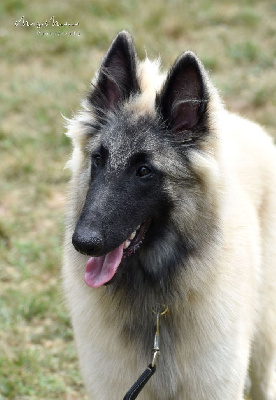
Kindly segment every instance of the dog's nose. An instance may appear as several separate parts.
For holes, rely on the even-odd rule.
[[[76,250],[81,253],[86,255],[95,256],[99,255],[99,254],[103,247],[103,239],[99,233],[94,232],[90,232],[89,235],[80,233],[77,231],[75,231],[72,237],[72,242]]]

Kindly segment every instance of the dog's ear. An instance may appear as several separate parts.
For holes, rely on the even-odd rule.
[[[133,41],[129,33],[125,31],[121,31],[117,36],[112,43],[106,55],[103,60],[100,68],[97,82],[89,96],[89,100],[96,109],[103,112],[116,109],[121,102],[129,98],[131,93],[139,92],[139,88],[136,71],[136,59],[137,57]]]
[[[208,93],[205,78],[205,72],[200,62],[192,52],[187,52],[180,56],[177,60],[169,72],[160,95],[156,98],[156,105],[163,118],[168,124],[170,128],[177,132],[187,131],[197,129],[199,124],[202,124],[207,107],[208,97]]]

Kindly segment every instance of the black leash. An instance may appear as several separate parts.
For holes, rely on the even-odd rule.
[[[136,399],[139,394],[145,385],[151,377],[152,377],[156,370],[156,366],[152,366],[150,363],[149,366],[147,368],[134,384],[126,394],[123,400],[131,400]]]
[[[136,399],[139,394],[142,390],[146,384],[156,371],[156,362],[158,357],[160,353],[159,345],[160,327],[160,316],[163,316],[167,314],[169,310],[166,306],[163,312],[152,310],[156,315],[156,332],[154,337],[153,356],[151,364],[147,368],[134,384],[126,394],[122,400],[132,400]]]

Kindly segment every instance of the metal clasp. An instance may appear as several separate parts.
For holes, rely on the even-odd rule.
[[[162,306],[162,309],[164,311],[160,311],[161,309],[161,307],[157,307],[159,308],[159,311],[157,311],[154,309],[153,308],[153,313],[156,314],[156,332],[154,338],[153,352],[153,356],[151,364],[152,367],[154,367],[160,354],[159,342],[160,334],[160,316],[162,316],[166,315],[169,311],[168,307],[166,306]]]

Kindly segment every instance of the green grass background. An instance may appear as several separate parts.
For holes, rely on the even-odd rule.
[[[135,39],[139,56],[153,58],[160,56],[166,69],[180,53],[188,49],[194,50],[202,60],[219,88],[228,108],[259,122],[273,135],[276,123],[276,5],[275,1],[234,0],[230,1],[193,0],[189,1],[172,0],[130,1],[121,0],[43,1],[2,0],[0,6],[0,47],[1,51],[0,78],[0,248],[0,399],[32,400],[37,399],[86,399],[78,367],[68,314],[63,303],[59,274],[61,262],[65,193],[69,172],[63,168],[71,150],[70,144],[64,133],[62,114],[69,117],[78,109],[80,100],[89,86],[90,79],[114,36],[122,29],[128,29]],[[61,27],[41,28],[41,32],[51,31],[52,35],[38,35],[36,27],[14,26],[22,15],[30,22],[43,22],[53,16],[60,22],[80,23],[78,27]],[[74,31],[80,35],[72,36],[64,35]],[[55,32],[64,33],[55,37]]]

